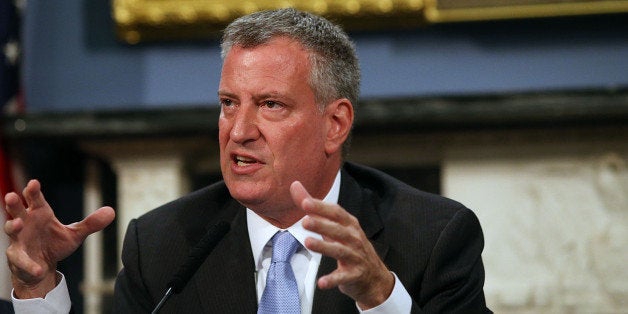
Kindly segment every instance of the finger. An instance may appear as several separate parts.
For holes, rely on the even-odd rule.
[[[309,194],[303,185],[299,181],[295,181],[290,185],[290,190],[293,201],[296,205],[309,214],[314,214],[323,216],[334,221],[342,222],[344,224],[350,223],[352,216],[341,207],[335,204],[330,204],[314,198]]]
[[[320,289],[331,289],[339,286],[350,281],[348,274],[337,269],[331,273],[323,276],[318,279],[317,284]]]
[[[328,241],[312,238],[307,238],[305,242],[306,248],[332,258],[342,263],[354,263],[360,260],[357,254],[358,250],[354,250],[343,244],[338,242],[334,242]]]
[[[322,201],[314,199],[306,199],[304,202],[304,209],[309,216],[317,215],[338,223],[344,226],[349,225],[359,225],[358,221],[342,207],[336,204],[326,203]]]
[[[348,244],[354,244],[360,240],[355,237],[361,232],[349,226],[345,226],[335,221],[330,220],[324,217],[313,215],[308,215],[303,219],[302,224],[305,229],[320,234],[325,239],[342,242]]]
[[[43,273],[43,268],[28,256],[28,254],[22,250],[12,245],[6,250],[7,259],[12,272],[18,275],[19,278],[25,281],[28,281],[34,278],[40,277]]]
[[[21,218],[16,218],[14,219],[5,221],[4,229],[5,233],[12,239],[15,240],[16,237],[18,233],[22,230],[23,226],[23,222],[22,222]]]
[[[25,208],[18,194],[13,192],[6,194],[5,197],[5,205],[6,211],[11,217],[16,218],[23,218],[27,213]]]
[[[294,181],[291,185],[290,187],[290,191],[292,199],[296,206],[303,210],[305,210],[304,205],[308,206],[310,204],[305,200],[311,200],[313,199],[302,184],[302,183],[298,181]]]
[[[43,207],[47,205],[47,203],[41,191],[41,186],[38,180],[30,180],[24,190],[23,195],[30,209],[35,209]]]
[[[99,209],[90,214],[86,218],[79,222],[72,224],[70,227],[74,229],[81,238],[83,239],[95,232],[99,231],[103,229],[111,223],[115,218],[115,213],[113,208],[107,206]]]

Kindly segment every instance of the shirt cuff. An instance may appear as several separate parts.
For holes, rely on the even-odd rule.
[[[19,299],[16,298],[13,290],[11,294],[13,307],[16,314],[31,313],[66,314],[70,312],[71,306],[71,302],[66,282],[63,274],[57,272],[61,277],[59,284],[52,290],[46,294],[45,298]]]
[[[360,313],[369,314],[401,313],[410,313],[412,306],[412,300],[409,294],[394,272],[390,272],[394,275],[395,281],[393,290],[387,300],[381,304],[373,308],[366,310],[362,310],[356,303],[356,307],[357,307]]]

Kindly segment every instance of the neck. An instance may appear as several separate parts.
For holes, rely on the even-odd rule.
[[[258,215],[271,224],[281,229],[286,229],[293,225],[305,216],[305,212],[301,210],[297,209],[293,209],[286,212],[282,215],[273,216],[263,215]]]
[[[277,207],[268,208],[268,210],[256,210],[250,207],[256,214],[271,224],[281,229],[285,229],[293,225],[305,216],[305,212],[300,208],[295,206],[292,199],[290,201],[290,205],[281,209]],[[326,183],[317,192],[311,191],[313,192],[308,191],[313,198],[329,202],[336,203],[338,200],[340,185],[338,181],[338,186],[333,189],[335,182],[339,170],[337,169]]]

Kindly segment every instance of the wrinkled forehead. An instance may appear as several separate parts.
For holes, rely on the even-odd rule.
[[[250,49],[269,44],[276,41],[281,41],[290,42],[298,45],[305,51],[309,53],[313,53],[313,49],[309,47],[302,41],[299,38],[282,33],[278,33],[270,36],[251,37],[243,36],[236,39],[232,41],[223,42],[221,46],[222,47],[221,54],[222,59],[224,60],[229,52],[236,47]]]
[[[271,65],[275,71],[291,71],[296,68],[305,70],[303,79],[310,83],[314,58],[312,52],[304,46],[298,41],[286,36],[277,36],[257,45],[251,45],[247,46],[238,44],[231,47],[229,51],[223,59],[223,75],[225,66],[228,62],[231,67],[235,62],[250,69],[257,66],[258,67],[265,65]]]

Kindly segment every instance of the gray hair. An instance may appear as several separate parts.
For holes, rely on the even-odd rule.
[[[336,99],[347,98],[356,106],[359,94],[360,71],[354,45],[347,35],[340,27],[317,15],[290,8],[258,12],[238,18],[226,27],[222,38],[221,49],[221,55],[223,60],[233,46],[249,48],[265,44],[274,38],[282,36],[292,39],[302,44],[310,53],[311,70],[309,84],[314,92],[317,104],[322,107]]]

